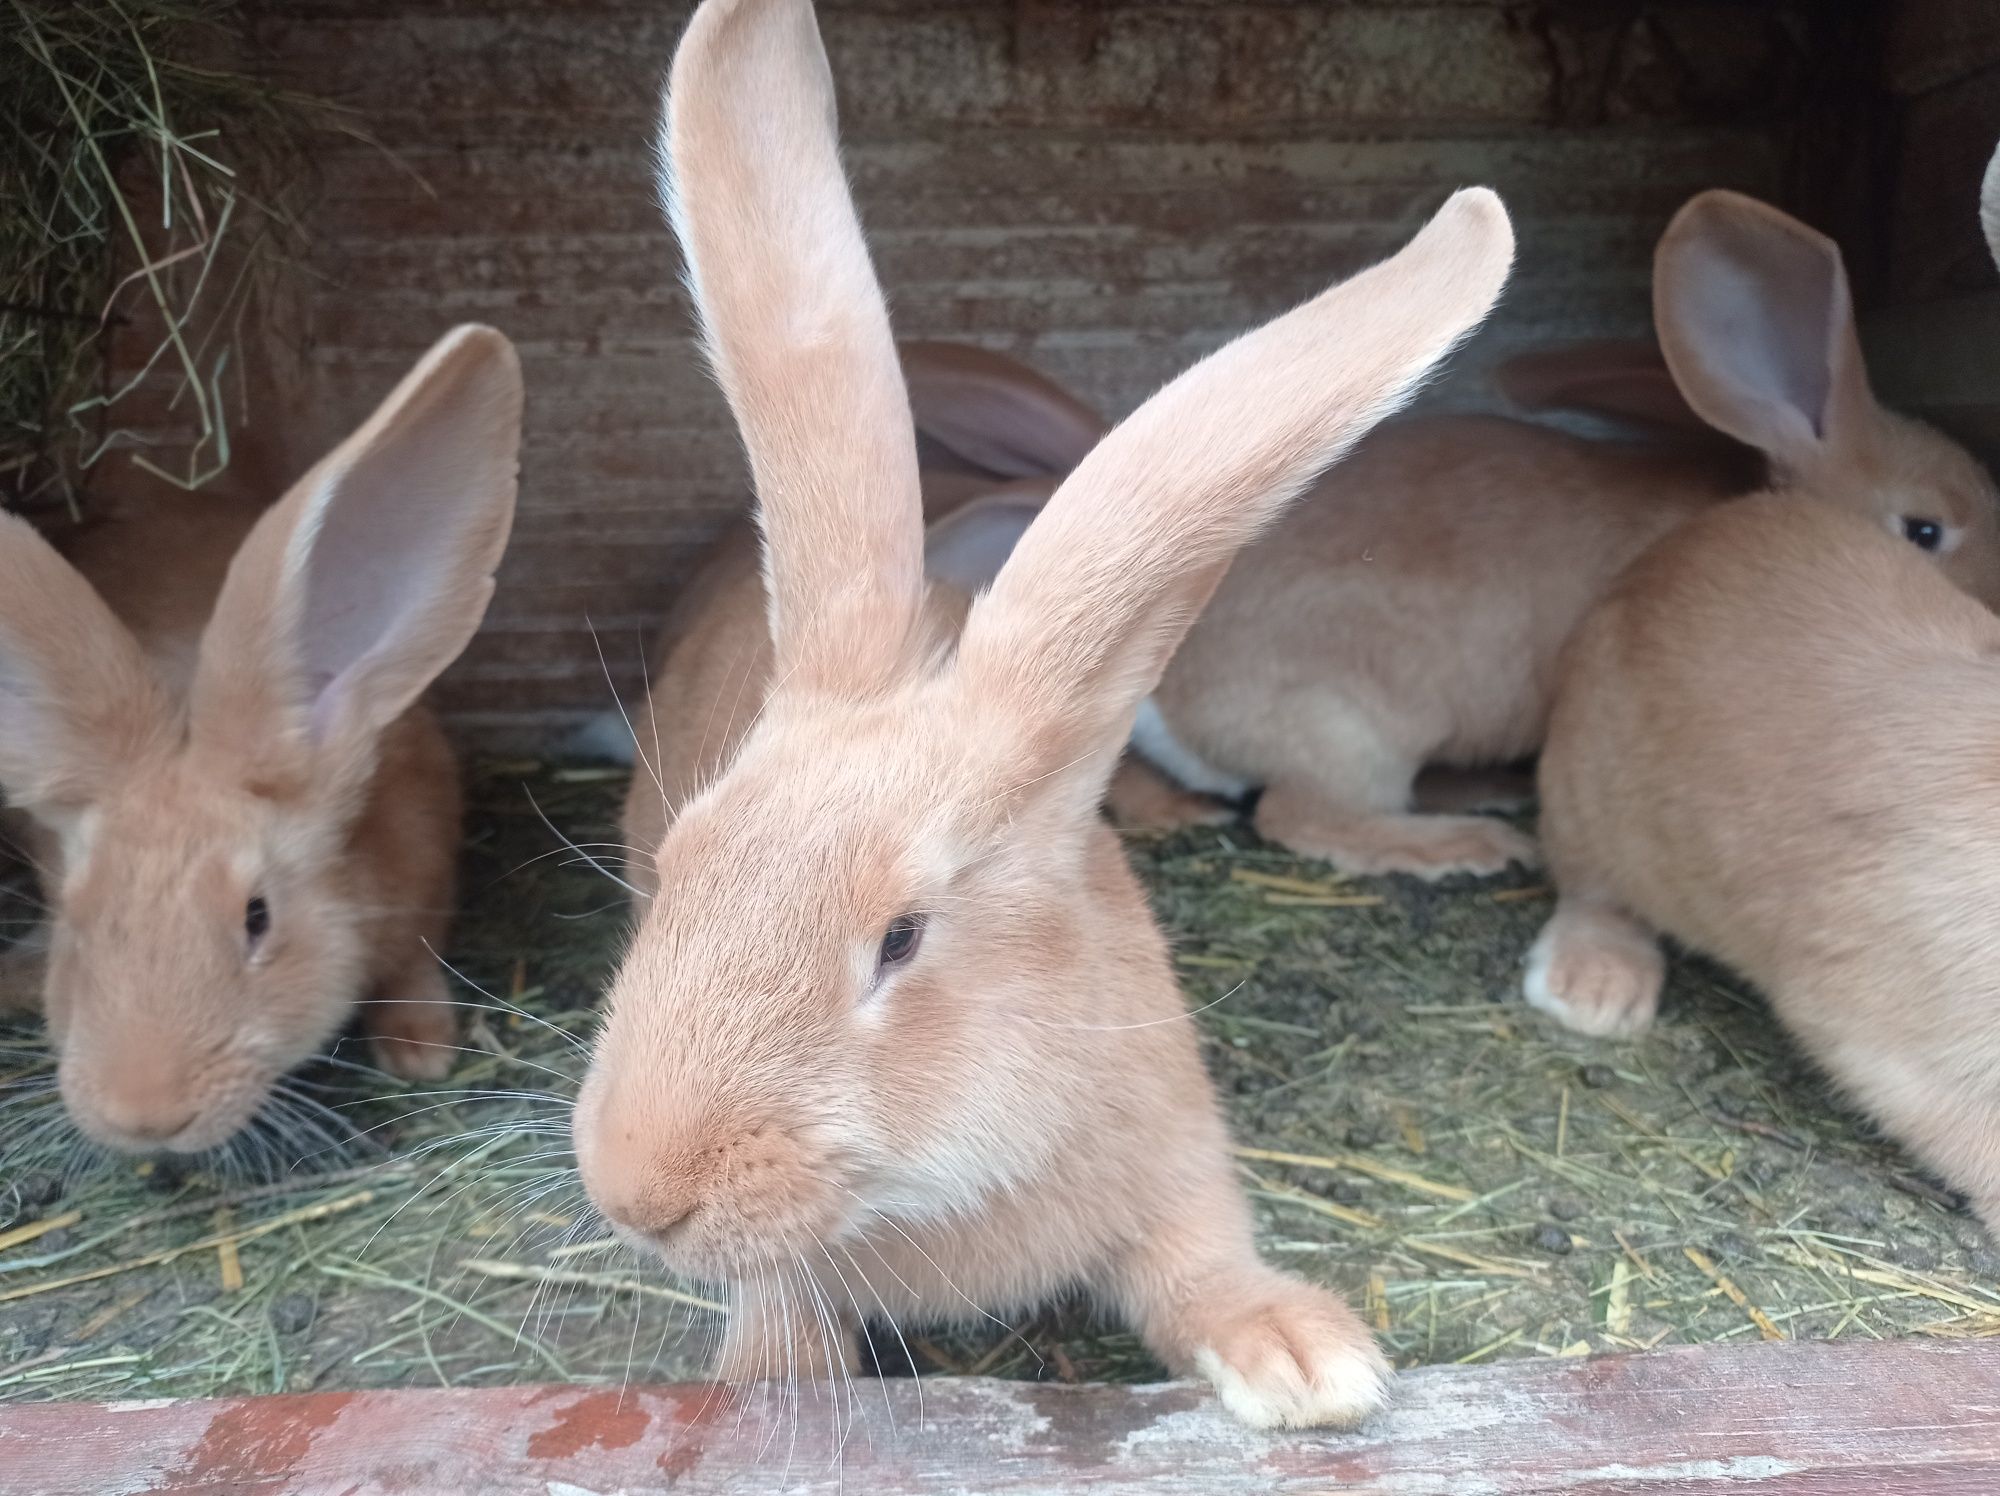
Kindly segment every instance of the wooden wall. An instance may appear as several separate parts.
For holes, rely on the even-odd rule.
[[[1892,9],[1882,73],[1892,112],[1885,177],[1889,187],[1877,215],[1883,249],[1879,307],[1864,328],[1872,368],[1881,392],[1972,444],[1989,461],[2000,465],[2000,279],[1979,230],[1976,208],[1984,168],[2000,138],[2000,4],[1993,0],[1902,0]]]
[[[1838,198],[1824,162],[1796,150],[1801,124],[1843,118],[1841,83],[1868,48],[1869,8],[1802,0],[1708,4],[1679,0],[820,0],[822,22],[841,91],[851,173],[902,335],[972,339],[1025,357],[1115,413],[1224,337],[1390,250],[1457,184],[1491,183],[1518,216],[1521,266],[1503,311],[1434,398],[1477,401],[1480,365],[1522,343],[1645,331],[1649,246],[1674,206],[1698,188],[1725,184],[1779,199]],[[745,503],[735,435],[693,357],[674,250],[654,204],[650,167],[658,85],[689,6],[612,0],[260,0],[251,39],[273,75],[344,104],[380,145],[332,140],[318,154],[304,353],[312,397],[295,420],[300,462],[364,411],[433,337],[463,318],[495,323],[521,345],[530,391],[520,524],[486,631],[448,681],[444,702],[467,734],[489,743],[541,739],[610,702],[592,625],[620,688],[637,683],[642,636],[719,524]]]

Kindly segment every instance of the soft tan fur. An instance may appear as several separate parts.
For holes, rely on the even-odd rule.
[[[1561,644],[1626,563],[1679,523],[1756,482],[1721,442],[1597,442],[1514,420],[1479,416],[1415,417],[1380,429],[1237,562],[1168,670],[1154,699],[1173,743],[1218,782],[1263,787],[1256,823],[1266,837],[1352,872],[1490,872],[1536,855],[1527,837],[1490,817],[1409,814],[1420,767],[1498,764],[1534,753],[1542,740]],[[1960,447],[1874,403],[1862,375],[1840,256],[1831,242],[1769,207],[1731,193],[1704,193],[1679,213],[1659,246],[1655,319],[1680,397],[1711,427],[1765,455],[1773,488],[1803,487],[1899,533],[1906,518],[1931,518],[1949,527],[1943,569],[1979,597],[2000,601],[2000,526],[1991,485]],[[1515,383],[1539,401],[1576,403],[1594,377],[1593,404],[1669,427],[1681,419],[1643,359],[1599,349],[1566,366],[1532,366]],[[1795,373],[1764,368],[1766,358],[1818,366],[1831,384],[1824,411],[1792,412],[1772,392]],[[1715,289],[1771,305],[1767,332],[1744,335],[1745,309]]]
[[[1094,1290],[1173,1368],[1207,1375],[1237,1414],[1257,1424],[1351,1422],[1380,1402],[1386,1366],[1359,1320],[1335,1296],[1261,1263],[1196,1040],[1146,899],[1096,809],[1136,708],[1233,553],[1487,312],[1512,256],[1507,218],[1490,192],[1461,192],[1404,252],[1230,346],[1175,381],[1093,449],[1033,522],[947,652],[925,624],[916,454],[881,299],[839,170],[827,65],[806,0],[710,0],[697,11],[674,63],[666,127],[674,206],[715,360],[757,468],[777,667],[766,706],[727,769],[681,810],[657,851],[660,886],[614,985],[573,1125],[583,1183],[617,1228],[684,1273],[725,1281],[733,1307],[718,1369],[725,1376],[804,1375],[848,1365],[861,1316],[923,1321],[1010,1312],[1074,1284]],[[884,965],[885,932],[921,920],[914,953]]]
[[[1527,998],[1586,1033],[1632,1034],[1652,1022],[1664,973],[1655,930],[1723,959],[1767,992],[1780,1019],[1853,1097],[2000,1228],[2000,1011],[1994,1004],[1994,961],[2000,938],[1993,888],[2000,877],[2000,622],[1917,554],[1804,481],[1782,494],[1722,507],[1664,541],[1625,576],[1570,644],[1541,769],[1544,837],[1562,897],[1529,958]],[[1843,471],[1898,459],[1895,451],[1844,454]],[[2000,178],[1989,178],[1987,207],[2000,216]]]
[[[0,786],[35,825],[40,877],[51,908],[44,1004],[66,1107],[87,1136],[113,1147],[197,1152],[229,1141],[260,1110],[277,1079],[333,1037],[364,998],[378,1061],[401,1075],[435,1077],[450,1068],[456,1024],[435,956],[449,921],[459,824],[457,763],[419,694],[462,649],[483,615],[512,518],[521,393],[513,349],[491,329],[462,328],[441,341],[364,425],[267,510],[197,496],[151,503],[82,535],[67,562],[23,521],[0,517]],[[269,932],[253,940],[246,910],[264,900]]]

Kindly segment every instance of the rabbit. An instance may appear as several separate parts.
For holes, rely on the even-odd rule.
[[[1990,1230],[2000,1228],[2000,1023],[1992,1003],[2000,856],[1991,831],[2000,808],[2000,619],[1833,485],[1953,493],[1955,506],[1992,506],[1996,496],[1966,458],[1911,422],[1852,427],[1839,413],[1871,409],[1854,341],[1843,329],[1807,356],[1776,315],[1745,316],[1740,279],[1704,234],[1670,235],[1678,293],[1741,325],[1735,364],[1707,363],[1690,392],[1786,374],[1742,428],[1773,449],[1782,478],[1771,494],[1720,507],[1667,538],[1624,575],[1567,646],[1540,775],[1543,832],[1560,900],[1526,960],[1525,999],[1585,1034],[1631,1036],[1653,1022],[1664,975],[1659,932],[1724,961],[1766,993],[1779,1019],[1848,1094],[1970,1201]],[[1798,265],[1788,311],[1814,312],[1838,291],[1834,262]],[[2000,219],[2000,170],[1987,180],[1986,209]],[[2000,262],[2000,221],[1988,226]]]
[[[1024,364],[973,346],[940,342],[907,342],[897,345],[915,423],[924,514],[932,520],[926,537],[926,572],[932,584],[935,627],[954,634],[972,593],[990,582],[1018,537],[1062,478],[1077,465],[1108,429],[1101,414]],[[679,808],[726,765],[763,704],[772,659],[754,526],[746,519],[727,527],[666,616],[656,664],[642,708],[604,735],[635,767],[621,818],[622,842],[630,855],[620,878],[642,897],[655,892],[650,856]],[[1153,825],[1212,823],[1233,818],[1233,810],[1174,785],[1144,762],[1129,756],[1121,760],[1106,796],[1115,820]]]
[[[1139,716],[1135,745],[1184,787],[1230,796],[1261,787],[1254,823],[1264,837],[1350,873],[1491,873],[1536,858],[1530,838],[1492,817],[1409,813],[1413,778],[1422,764],[1495,765],[1530,757],[1542,742],[1560,646],[1625,565],[1677,525],[1760,486],[1743,454],[1760,453],[1776,486],[1796,484],[1791,448],[1756,419],[1810,349],[1853,341],[1851,308],[1836,246],[1778,211],[1734,193],[1706,193],[1683,210],[1663,243],[1655,312],[1667,364],[1598,350],[1516,366],[1513,389],[1544,405],[1593,404],[1645,439],[1609,442],[1489,414],[1420,416],[1381,427],[1236,562]],[[1837,425],[1833,446],[1892,438],[1911,464],[1896,484],[1823,478],[1823,493],[1935,552],[1942,569],[1987,601],[2000,600],[1990,493],[1960,448],[1879,408],[1857,375],[1851,404],[1812,413]],[[1666,269],[1692,248],[1728,277],[1725,294],[1703,295]],[[1740,325],[1764,307],[1769,341],[1739,357]],[[1667,366],[1683,388],[1678,396],[1664,383]]]
[[[460,652],[482,619],[512,520],[522,393],[515,352],[497,331],[468,325],[441,339],[368,420],[268,508],[196,495],[154,503],[83,533],[67,560],[21,518],[0,515],[0,788],[29,821],[49,917],[42,1001],[66,1111],[87,1138],[121,1151],[195,1153],[225,1144],[253,1122],[278,1079],[335,1037],[362,1002],[377,1061],[397,1076],[435,1078],[450,1068],[456,1025],[437,957],[450,915],[460,815],[456,759],[420,694]]]
[[[765,547],[773,684],[729,765],[682,808],[656,850],[658,886],[613,982],[571,1123],[581,1183],[618,1233],[682,1275],[724,1283],[731,1308],[714,1370],[725,1379],[834,1375],[854,1365],[857,1320],[968,1320],[1084,1286],[1125,1317],[1171,1369],[1203,1375],[1251,1425],[1351,1423],[1382,1401],[1388,1367],[1359,1318],[1336,1296],[1260,1262],[1224,1126],[1160,932],[1098,804],[1137,706],[1235,550],[1488,312],[1512,263],[1512,234],[1498,198],[1479,188],[1457,194],[1400,254],[1224,348],[1169,385],[1092,449],[1027,528],[953,636],[926,603],[917,454],[886,313],[840,166],[830,75],[809,0],[705,0],[671,66],[664,132],[665,189],[712,361],[749,451]]]

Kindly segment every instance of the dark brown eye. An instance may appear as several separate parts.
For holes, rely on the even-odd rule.
[[[269,930],[270,916],[266,900],[261,897],[252,897],[247,903],[244,918],[244,929],[247,940],[253,948],[262,940]]]
[[[1903,530],[1907,539],[1924,551],[1936,551],[1944,539],[1944,528],[1938,521],[1907,516],[1903,522]]]
[[[920,945],[923,928],[923,916],[909,913],[893,921],[884,935],[878,956],[878,969],[887,969],[907,962],[913,957]]]

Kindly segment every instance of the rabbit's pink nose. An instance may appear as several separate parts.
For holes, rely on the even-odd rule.
[[[619,1128],[599,1126],[579,1135],[577,1153],[580,1177],[594,1204],[616,1227],[662,1242],[694,1214],[702,1201],[703,1173],[682,1157],[668,1157]]]
[[[597,1206],[614,1225],[657,1242],[666,1240],[694,1214],[700,1202],[685,1180],[677,1179],[648,1160],[636,1159],[609,1168],[588,1169],[583,1173],[586,1187]]]
[[[198,1108],[189,1102],[159,1104],[127,1096],[108,1096],[96,1102],[85,1122],[85,1130],[96,1135],[98,1140],[114,1147],[141,1149],[165,1143],[187,1130],[197,1120]]]

